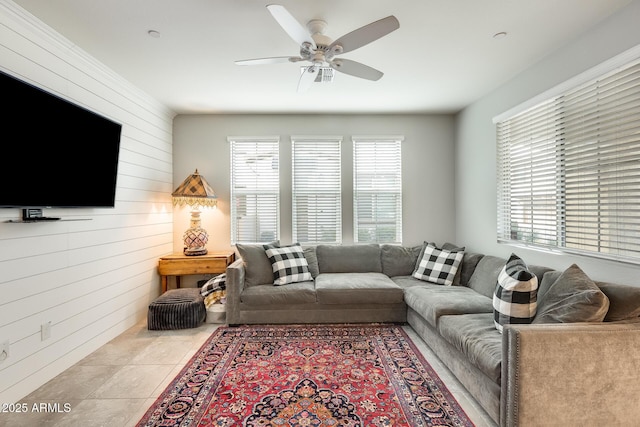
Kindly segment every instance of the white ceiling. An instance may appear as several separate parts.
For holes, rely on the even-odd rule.
[[[478,99],[576,37],[632,0],[315,0],[184,0],[56,0],[13,0],[18,4],[116,72],[179,114],[198,113],[412,113],[455,112]],[[235,65],[234,60],[276,56],[296,56],[299,48],[275,21],[265,6],[273,2],[281,4],[304,26],[310,19],[323,19],[329,24],[324,34],[334,39],[371,22],[393,14],[400,22],[399,30],[342,57],[361,62],[384,72],[382,79],[374,82],[338,73],[333,84],[315,84],[307,93],[296,93],[301,64],[289,63],[246,67]],[[148,30],[159,31],[160,38],[149,37]],[[506,31],[506,38],[494,39],[493,34]]]

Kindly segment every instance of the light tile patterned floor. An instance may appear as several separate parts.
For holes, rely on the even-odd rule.
[[[67,426],[90,427],[107,426],[120,427],[134,426],[210,335],[220,325],[204,324],[198,328],[173,331],[148,331],[145,320],[111,341],[35,391],[21,401],[31,406],[35,403],[59,403],[60,412],[30,412],[26,414],[0,414],[0,426]],[[408,325],[406,331],[475,424],[479,427],[495,427],[494,423]],[[63,404],[68,404],[70,410],[65,413]]]

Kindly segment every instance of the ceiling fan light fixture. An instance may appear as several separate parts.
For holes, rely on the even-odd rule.
[[[330,50],[334,55],[340,54],[343,52],[343,48],[341,45],[337,44],[335,45],[333,45]]]
[[[309,66],[301,66],[300,71],[301,77],[304,73],[315,74],[313,81],[315,83],[332,83],[335,78],[335,73],[333,68],[327,66],[315,65]]]
[[[319,74],[320,82],[323,83],[331,83],[334,81],[335,77],[334,69],[330,67],[321,67],[320,70]]]

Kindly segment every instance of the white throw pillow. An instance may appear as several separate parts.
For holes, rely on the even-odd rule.
[[[499,274],[493,298],[494,318],[494,323],[497,330],[502,332],[504,324],[527,324],[531,323],[536,314],[538,281],[537,277],[529,271],[525,262],[513,253]]]
[[[276,247],[265,245],[265,251],[267,256],[271,262],[274,276],[274,285],[284,285],[286,284],[313,280],[309,267],[302,248],[298,243],[290,246]]]
[[[422,256],[418,261],[413,276],[418,279],[448,286],[452,286],[455,275],[464,256],[464,251],[438,249],[432,242],[425,245]]]

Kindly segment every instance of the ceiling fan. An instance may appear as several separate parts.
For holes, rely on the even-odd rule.
[[[355,50],[380,38],[399,28],[399,21],[392,15],[359,28],[333,41],[323,33],[328,23],[321,20],[313,20],[309,21],[306,28],[297,21],[287,10],[283,5],[267,5],[268,10],[283,29],[300,47],[299,56],[270,57],[235,61],[236,65],[256,65],[308,61],[311,65],[305,65],[301,71],[301,75],[298,85],[298,91],[302,91],[308,88],[312,82],[328,81],[333,79],[333,70],[364,79],[376,81],[383,76],[382,72],[359,62],[335,56]]]

